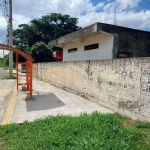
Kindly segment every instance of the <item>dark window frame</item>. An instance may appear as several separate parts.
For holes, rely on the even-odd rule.
[[[99,48],[99,43],[94,43],[96,44],[92,44],[84,46],[84,51],[97,49]]]
[[[77,48],[70,48],[72,49],[68,49],[68,53],[73,53],[77,52]]]

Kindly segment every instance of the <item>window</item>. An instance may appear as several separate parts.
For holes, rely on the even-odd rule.
[[[118,58],[128,58],[132,56],[131,53],[125,52],[119,52]]]
[[[77,48],[71,48],[73,49],[68,49],[68,53],[72,53],[77,52]]]
[[[97,49],[99,48],[99,44],[97,43],[95,44],[84,46],[84,50],[88,50]]]

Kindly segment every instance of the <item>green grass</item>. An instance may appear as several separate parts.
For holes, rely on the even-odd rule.
[[[4,66],[0,60],[0,68],[2,68],[4,70],[9,70],[9,66]]]
[[[136,122],[132,120],[127,118],[123,118],[117,115],[111,114],[106,115],[95,112],[90,115],[84,114],[78,117],[64,116],[48,117],[41,119],[36,120],[30,123],[26,121],[21,125],[17,124],[13,124],[2,126],[0,126],[0,150],[150,150],[150,132],[149,123]]]
[[[24,73],[26,73],[26,70],[19,70],[19,72]]]
[[[1,78],[3,79],[2,80],[15,79],[17,78],[13,76],[12,77],[6,76],[5,76]]]
[[[1,68],[6,71],[7,70],[9,70],[9,66],[0,66],[0,68]],[[13,70],[16,70],[15,66],[14,68],[13,66]]]
[[[9,70],[9,66],[2,66],[3,70]]]

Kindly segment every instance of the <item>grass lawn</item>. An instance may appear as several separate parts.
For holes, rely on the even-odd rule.
[[[90,115],[84,114],[78,117],[65,116],[47,117],[33,121],[35,122],[30,122],[32,123],[26,122],[22,125],[16,124],[4,125],[6,126],[0,126],[0,150],[150,150],[150,123],[136,122],[130,119],[121,117],[117,115],[111,114],[100,114],[95,112]]]
[[[10,76],[5,76],[1,78],[3,79],[2,80],[15,79],[17,78],[15,76],[9,77]]]
[[[26,70],[19,70],[19,72],[24,73],[26,73]]]

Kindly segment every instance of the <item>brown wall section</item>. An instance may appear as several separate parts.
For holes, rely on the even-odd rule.
[[[34,64],[33,69],[34,78],[35,77],[41,80],[48,82],[61,88],[82,96],[90,100],[94,101],[103,105],[117,112],[126,116],[132,117],[133,119],[137,119],[150,121],[150,58],[132,58],[130,59],[117,59],[109,60],[87,61],[74,62],[54,63],[42,63]],[[138,103],[138,107],[135,106],[131,108],[118,108],[119,101],[124,102]]]

